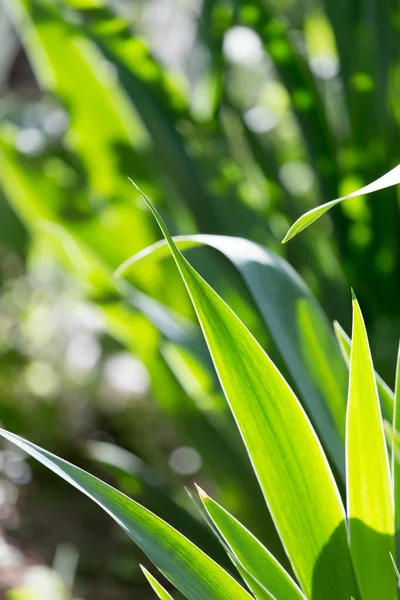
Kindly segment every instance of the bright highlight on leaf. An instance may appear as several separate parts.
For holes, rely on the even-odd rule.
[[[337,204],[345,200],[384,189],[396,185],[400,183],[400,164],[387,173],[373,182],[352,193],[336,199],[315,208],[302,215],[290,228],[283,240],[282,243],[285,243],[294,237]]]
[[[296,575],[306,595],[316,600],[335,600],[339,597],[350,597],[357,589],[353,573],[347,539],[344,510],[335,481],[318,439],[305,413],[292,390],[261,347],[234,313],[189,264],[176,247],[159,214],[147,199],[143,196],[151,209],[166,239],[193,303],[223,389],[237,423],[272,516]],[[336,560],[337,555],[341,557],[340,564]]]
[[[357,579],[363,600],[375,600],[380,597],[389,600],[396,600],[396,583],[389,553],[394,553],[394,506],[387,451],[371,355],[363,318],[357,300],[353,296],[353,320],[347,424],[346,456],[347,462],[347,502],[350,531],[350,547]]]
[[[399,464],[400,454],[398,448],[398,440],[400,432],[400,342],[399,345],[396,369],[395,392],[395,398],[393,422],[392,458],[392,467],[394,494],[395,510],[395,528],[396,550],[396,558],[397,568],[400,564],[400,462]],[[397,441],[397,448],[396,445],[396,439]]]
[[[380,400],[382,413],[387,418],[392,419],[394,407],[395,397],[393,392],[379,374],[375,373],[375,378],[378,389]],[[338,322],[334,321],[334,329],[337,340],[344,359],[349,366],[351,351],[351,340]]]

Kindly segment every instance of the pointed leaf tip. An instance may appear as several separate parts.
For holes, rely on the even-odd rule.
[[[210,498],[209,497],[205,491],[197,484],[196,483],[194,484],[195,486],[199,496],[202,500],[206,500]]]

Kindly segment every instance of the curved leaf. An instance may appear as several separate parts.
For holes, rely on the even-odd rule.
[[[108,513],[148,556],[172,584],[190,600],[225,600],[230,597],[234,600],[250,600],[251,596],[223,569],[185,537],[164,521],[125,495],[90,474],[30,442],[5,430],[0,430],[0,435],[15,444],[90,498]]]
[[[181,250],[200,245],[206,245],[216,249],[227,257],[240,272],[282,356],[324,444],[344,478],[345,470],[344,447],[346,408],[347,373],[328,322],[316,300],[299,276],[286,261],[259,244],[240,238],[210,235],[174,236],[174,241]],[[125,261],[116,271],[117,276],[124,274],[128,269],[155,256],[163,256],[169,249],[162,240]]]
[[[150,467],[134,454],[123,448],[111,443],[91,440],[86,445],[86,451],[89,458],[99,463],[105,470],[113,475],[118,484],[119,489],[138,500],[153,512],[178,529],[181,533],[189,538],[200,548],[225,568],[230,566],[230,561],[213,534],[205,524],[196,518],[172,497],[171,491],[164,481],[161,472]]]
[[[227,399],[230,405],[273,518],[296,575],[306,595],[312,596],[314,600],[345,598],[355,594],[357,588],[354,578],[344,522],[344,510],[336,484],[317,437],[303,409],[287,383],[258,343],[234,313],[190,265],[177,248],[155,208],[147,201],[166,239],[191,298]]]
[[[347,493],[348,515],[350,522],[350,546],[355,570],[363,600],[375,600],[380,597],[389,600],[396,600],[396,583],[390,553],[394,554],[394,507],[386,445],[372,360],[366,331],[360,308],[354,296],[353,301],[353,325],[351,355],[347,427]]]
[[[285,243],[294,237],[300,232],[311,224],[337,204],[347,199],[370,193],[396,185],[400,183],[400,164],[373,182],[352,193],[336,199],[315,208],[302,215],[290,228],[283,240],[282,243]]]

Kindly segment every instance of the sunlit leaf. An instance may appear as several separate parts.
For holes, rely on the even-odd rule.
[[[358,302],[353,298],[353,321],[347,427],[347,493],[348,515],[350,526],[350,546],[356,574],[363,600],[375,600],[379,598],[396,599],[396,583],[389,553],[394,553],[394,506],[387,451],[372,360],[366,330]]]
[[[141,568],[145,576],[149,582],[151,586],[161,600],[173,600],[172,596],[163,588],[155,578],[145,567],[141,565]]]
[[[382,378],[375,372],[375,377],[378,389],[380,400],[382,413],[386,418],[391,419],[393,414],[394,406],[394,394],[393,392]],[[339,323],[335,320],[334,325],[334,329],[338,343],[345,361],[349,366],[351,350],[351,340]]]
[[[0,430],[0,435],[15,444],[90,498],[109,514],[149,557],[171,583],[190,600],[225,600],[230,597],[234,600],[250,600],[251,596],[224,570],[180,533],[154,514],[123,494],[90,474],[28,441],[5,430]]]
[[[202,490],[198,488],[200,497],[211,519],[233,554],[243,568],[247,572],[269,593],[269,597],[275,600],[305,600],[304,596],[298,587],[287,573],[264,546],[237,520]],[[257,592],[255,588],[253,591],[257,598]],[[251,588],[251,580],[247,583]]]
[[[400,461],[400,441],[399,437],[400,433],[400,343],[399,345],[396,369],[395,394],[393,425],[392,456],[392,467],[394,492],[395,514],[395,526],[396,548],[396,561],[398,566],[400,563]]]
[[[143,462],[140,458],[123,448],[110,443],[92,440],[87,443],[87,453],[89,458],[99,463],[105,470],[114,476],[120,490],[135,499],[176,528],[184,535],[189,538],[200,548],[220,564],[229,567],[229,560],[215,537],[206,525],[195,517],[175,500],[171,489],[166,484],[161,472],[151,468]]]
[[[315,433],[297,398],[275,366],[240,320],[189,264],[176,247],[157,211],[149,204],[166,239],[192,300],[223,388],[239,428],[271,513],[297,577],[306,595],[312,595],[313,599],[348,597],[357,590],[352,569],[344,519],[344,510],[335,481]]]
[[[396,185],[400,182],[400,164],[387,173],[373,182],[348,195],[336,199],[315,208],[302,215],[291,227],[284,238],[282,243],[285,243],[294,237],[300,232],[337,204],[347,199],[378,191],[382,189]]]
[[[175,237],[174,242],[182,251],[197,245],[207,245],[224,254],[235,266],[242,276],[283,358],[325,446],[329,451],[339,471],[344,474],[344,445],[346,402],[346,372],[327,320],[316,300],[303,282],[286,261],[261,245],[241,238],[205,235]],[[116,271],[116,275],[122,275],[139,263],[145,263],[164,256],[168,249],[164,240],[157,243],[125,261]]]

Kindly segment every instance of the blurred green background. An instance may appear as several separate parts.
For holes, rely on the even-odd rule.
[[[257,512],[259,493],[215,377],[189,301],[171,261],[163,256],[137,263],[125,279],[116,280],[112,273],[122,262],[162,237],[129,177],[151,198],[174,234],[210,234],[247,238],[285,258],[310,288],[328,316],[350,331],[350,284],[356,291],[366,320],[377,370],[391,385],[400,323],[400,206],[397,188],[346,201],[286,246],[280,243],[290,224],[306,210],[365,185],[400,163],[400,4],[395,0],[268,0],[262,1],[204,0],[0,0],[0,420],[3,425],[116,484],[220,557],[218,547],[204,528],[184,488],[195,480],[205,485],[260,536],[269,537],[268,523]],[[112,600],[152,598],[137,566],[144,559],[115,527],[83,498],[6,445],[0,453],[0,590],[9,600],[63,599]],[[297,388],[302,390],[274,333],[269,330],[247,284],[232,263],[213,248],[189,249],[191,261],[240,316]]]

